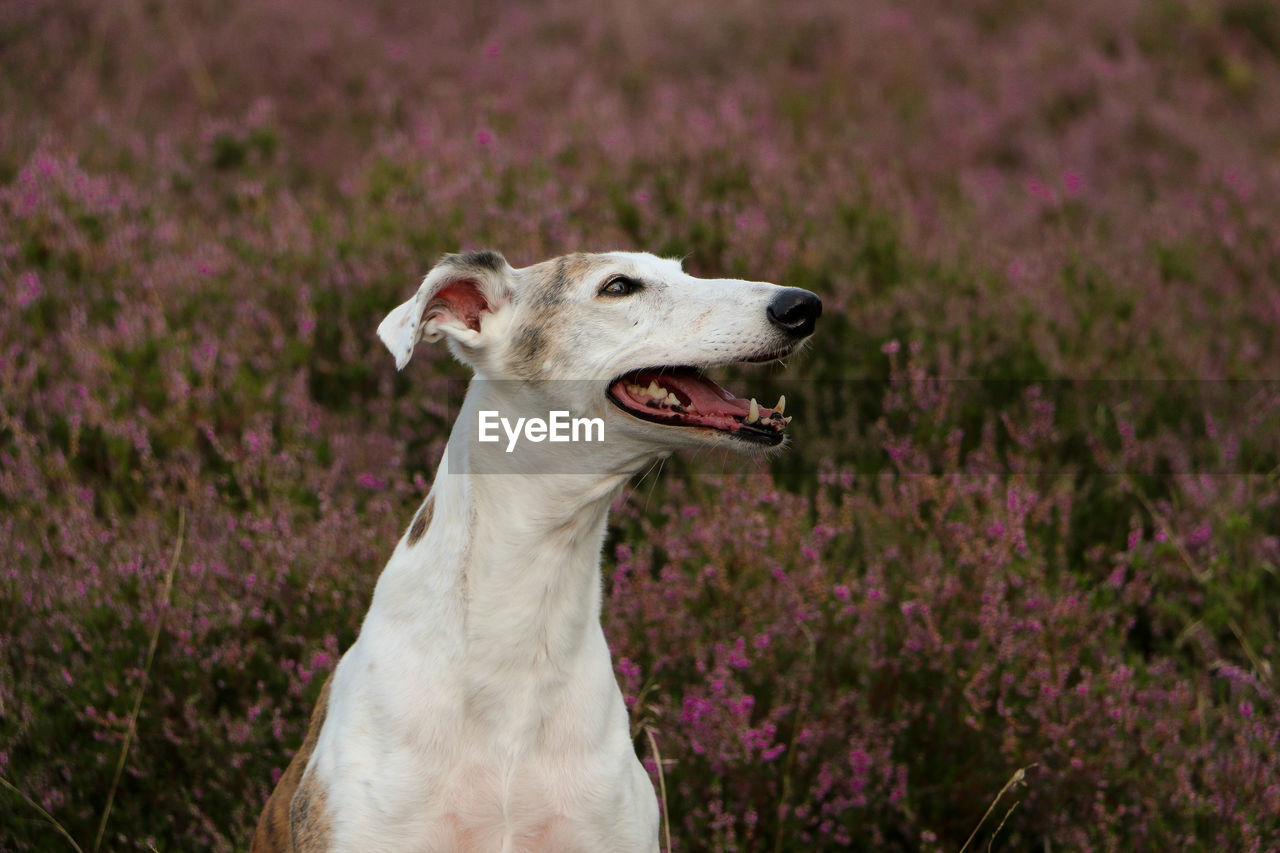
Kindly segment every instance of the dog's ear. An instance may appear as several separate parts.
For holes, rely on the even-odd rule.
[[[377,334],[395,357],[397,369],[402,369],[408,362],[418,341],[436,342],[445,334],[466,348],[480,345],[486,318],[509,303],[511,291],[510,286],[514,271],[502,255],[491,251],[445,256],[427,275],[415,296],[392,311],[378,327]]]

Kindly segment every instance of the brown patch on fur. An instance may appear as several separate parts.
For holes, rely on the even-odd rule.
[[[602,277],[611,260],[584,253],[574,253],[535,265],[530,270],[533,279],[521,298],[528,301],[527,310],[511,344],[511,367],[514,375],[526,381],[535,381],[545,378],[546,370],[545,363],[550,341],[558,335],[557,322],[561,306],[572,298],[582,282]]]
[[[314,774],[304,777],[298,790],[291,802],[290,819],[293,848],[298,853],[309,853],[327,850],[330,829],[326,806],[325,793]]]
[[[541,325],[531,325],[524,328],[519,334],[513,344],[512,351],[511,369],[514,374],[528,381],[534,381],[542,377],[548,340]]]
[[[307,764],[313,752],[327,714],[327,706],[332,674],[323,685],[314,709],[307,734],[267,802],[250,845],[250,853],[321,853],[327,849],[329,824],[326,812],[323,792],[312,776],[304,777]]]
[[[582,282],[598,275],[613,262],[609,259],[585,253],[574,253],[535,265],[532,269],[537,282],[531,291],[534,302],[537,306],[545,308],[557,305],[565,301],[570,291],[574,289]]]
[[[569,259],[574,256],[565,256],[536,265],[536,286],[532,291],[535,304],[542,308],[548,308],[563,302],[571,281],[569,270]]]
[[[416,515],[409,532],[408,545],[413,547],[422,538],[430,524],[432,518],[434,498],[430,494]]]

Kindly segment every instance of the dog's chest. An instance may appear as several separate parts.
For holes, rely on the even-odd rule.
[[[427,806],[423,811],[429,825],[423,828],[427,837],[443,835],[446,842],[442,848],[479,851],[556,849],[569,846],[566,834],[571,827],[563,815],[579,811],[580,806],[564,796],[565,780],[539,767],[541,762],[523,762],[513,767],[511,763],[468,759],[454,769],[438,790],[427,793]]]
[[[363,650],[352,649],[337,675],[338,699],[331,705],[330,720],[344,737],[322,738],[313,767],[324,778],[341,850],[467,851],[600,850],[633,834],[643,839],[653,804],[653,791],[631,748],[624,710],[615,685],[595,677],[574,678],[560,701],[543,708],[534,691],[520,690],[520,675],[508,677],[502,690],[474,691],[437,684],[434,689],[413,688],[405,674],[382,662],[372,673],[360,665]],[[630,813],[635,828],[618,835],[619,813]],[[615,849],[649,849],[642,840]],[[343,683],[346,675],[364,675]]]
[[[578,764],[557,762],[528,756],[519,761],[492,759],[462,745],[452,766],[439,766],[431,773],[393,759],[376,780],[366,780],[365,791],[338,806],[336,822],[349,828],[344,848],[416,851],[504,851],[587,850],[598,849],[599,830],[610,825],[608,802],[615,800],[617,782]],[[388,826],[398,827],[393,835],[385,831]]]

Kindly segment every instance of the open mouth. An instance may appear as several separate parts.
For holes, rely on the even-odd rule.
[[[756,400],[736,397],[694,368],[689,367],[642,368],[623,375],[610,384],[607,397],[617,406],[637,418],[664,425],[715,430],[748,442],[772,446],[782,443],[785,427],[792,419],[784,416],[785,396],[772,408],[760,405]]]

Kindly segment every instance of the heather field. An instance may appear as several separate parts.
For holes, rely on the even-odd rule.
[[[372,331],[444,251],[493,247],[518,266],[573,250],[640,249],[684,257],[691,273],[765,279],[819,291],[827,307],[812,348],[786,366],[735,371],[734,387],[788,392],[794,443],[784,456],[721,473],[705,459],[677,459],[637,484],[615,511],[604,566],[606,628],[642,758],[663,787],[674,851],[961,850],[1019,850],[1280,850],[1280,7],[1270,0],[990,0],[491,2],[370,0],[4,0],[0,23],[0,778],[0,850],[241,851],[273,782],[298,744],[321,682],[356,634],[377,575],[435,473],[462,367],[427,347],[401,375]]]

